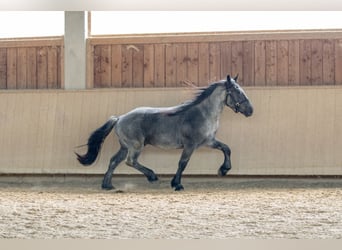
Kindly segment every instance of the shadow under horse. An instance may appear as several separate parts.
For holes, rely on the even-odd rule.
[[[113,189],[112,180],[112,176],[115,169],[123,160],[126,160],[126,164],[136,169],[145,175],[150,183],[159,180],[154,171],[139,163],[138,158],[144,146],[148,144],[159,147],[169,149],[183,149],[178,165],[177,171],[171,182],[171,186],[177,191],[184,189],[181,183],[181,177],[194,150],[202,146],[205,146],[220,150],[224,153],[224,161],[218,171],[219,176],[224,176],[231,168],[231,161],[230,159],[231,151],[229,147],[215,138],[219,125],[219,119],[224,106],[228,106],[237,113],[239,112],[248,117],[253,114],[253,109],[252,105],[244,91],[237,82],[238,75],[234,79],[228,75],[226,80],[222,80],[211,84],[206,88],[201,89],[196,97],[192,100],[177,106],[160,108],[144,107],[140,107],[120,116],[113,116],[102,126],[94,131],[90,136],[87,143],[87,150],[86,154],[82,155],[76,153],[78,161],[83,165],[90,165],[96,160],[104,140],[113,128],[119,140],[120,145],[120,149],[110,160],[108,169],[104,176],[102,184],[102,188],[108,190]]]

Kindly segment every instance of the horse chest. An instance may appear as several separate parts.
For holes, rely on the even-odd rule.
[[[217,131],[219,126],[219,121],[220,120],[216,119],[212,121],[207,123],[206,126],[206,134],[209,138],[210,137],[216,134]]]

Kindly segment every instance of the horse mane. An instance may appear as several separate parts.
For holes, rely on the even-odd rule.
[[[192,100],[186,102],[176,107],[175,108],[173,111],[167,113],[169,114],[166,115],[172,116],[180,114],[199,104],[210,96],[214,91],[222,82],[211,83],[208,87],[199,88],[199,90],[195,96],[196,97]]]

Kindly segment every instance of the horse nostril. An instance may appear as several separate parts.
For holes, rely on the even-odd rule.
[[[253,113],[253,108],[251,106],[248,112],[248,116],[251,116]]]

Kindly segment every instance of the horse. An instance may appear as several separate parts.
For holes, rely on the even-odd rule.
[[[253,107],[246,94],[237,82],[238,74],[234,79],[227,75],[227,79],[212,83],[208,87],[200,89],[194,99],[179,105],[171,107],[154,108],[152,107],[139,107],[119,116],[111,116],[102,126],[91,133],[87,143],[87,151],[83,156],[75,152],[79,162],[83,165],[88,166],[94,163],[101,149],[103,142],[113,128],[118,138],[120,146],[119,150],[110,160],[109,165],[102,182],[102,189],[106,190],[110,190],[114,188],[112,184],[112,176],[116,167],[124,160],[127,165],[134,168],[144,174],[149,182],[156,182],[158,178],[154,171],[139,163],[138,158],[142,151],[145,145],[151,145],[167,149],[183,149],[178,165],[177,171],[171,181],[171,186],[176,192],[184,189],[181,180],[182,175],[193,152],[200,147],[205,146],[223,151],[224,157],[224,161],[218,170],[218,176],[225,176],[231,168],[231,150],[227,145],[215,138],[216,133],[219,127],[219,119],[225,105],[229,107],[237,113],[240,113],[248,117],[253,114]]]

